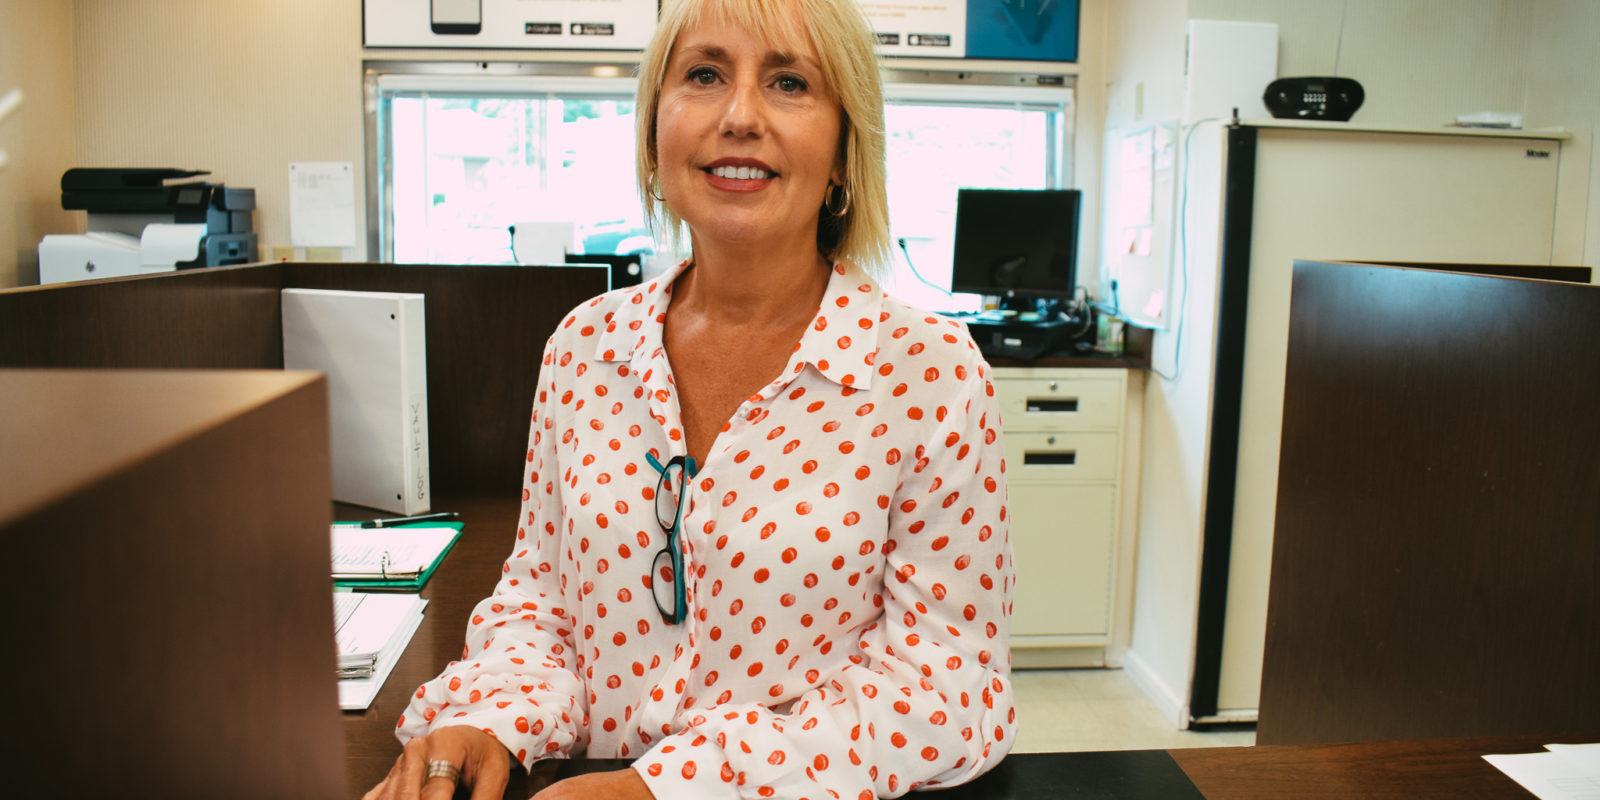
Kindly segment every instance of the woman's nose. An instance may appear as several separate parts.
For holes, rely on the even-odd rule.
[[[725,136],[738,137],[759,136],[763,132],[764,120],[759,87],[749,82],[736,82],[728,93],[721,124],[721,133]]]

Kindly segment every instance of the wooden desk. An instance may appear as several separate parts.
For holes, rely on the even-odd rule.
[[[1336,744],[1289,745],[1173,750],[1168,752],[1208,800],[1365,800],[1396,800],[1528,800],[1533,796],[1482,758],[1486,754],[1538,752],[1548,743],[1580,743],[1597,741],[1596,731],[1586,735],[1482,737]]]
[[[519,502],[514,491],[498,496],[473,497],[435,492],[433,507],[437,510],[460,512],[464,527],[459,541],[420,594],[429,600],[423,621],[371,706],[364,712],[344,712],[348,797],[358,797],[382,779],[402,749],[393,731],[417,686],[437,675],[446,663],[459,657],[464,644],[467,621],[475,604],[490,594],[499,576],[501,563],[511,554]],[[379,516],[370,510],[340,504],[334,511],[337,520],[357,520]]]
[[[1341,744],[1268,746],[1085,753],[1014,754],[977,782],[935,794],[946,800],[1074,797],[1236,800],[1402,798],[1450,798],[1456,800],[1527,800],[1528,793],[1481,758],[1483,754],[1539,751],[1547,743],[1576,743],[1600,740],[1600,731],[1568,736],[1526,736]],[[422,592],[430,601],[424,621],[369,710],[344,713],[347,797],[356,797],[382,779],[401,750],[392,730],[415,688],[459,655],[472,606],[491,591],[513,541],[518,499],[510,493],[503,497],[440,496],[437,508],[461,512],[465,527],[459,543]],[[623,768],[625,760],[542,761],[531,776],[517,769],[503,797],[523,800],[549,783],[573,774]],[[336,509],[338,519],[363,519],[369,512],[349,506]]]

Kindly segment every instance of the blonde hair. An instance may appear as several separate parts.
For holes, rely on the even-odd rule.
[[[787,11],[791,4],[766,0],[666,0],[655,33],[641,59],[636,104],[638,182],[650,231],[676,245],[684,242],[684,222],[657,194],[656,130],[659,99],[671,53],[681,33],[705,19],[715,19],[749,31],[782,49],[801,50],[808,41],[817,51],[824,78],[841,107],[845,194],[849,203],[841,216],[820,208],[817,243],[820,252],[831,260],[852,262],[880,280],[889,267],[890,249],[886,187],[884,106],[881,77],[875,50],[876,38],[855,0],[791,0],[799,12],[798,19]]]

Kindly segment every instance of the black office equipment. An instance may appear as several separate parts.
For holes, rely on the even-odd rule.
[[[1075,274],[1081,194],[1078,190],[1018,190],[960,189],[958,194],[951,290],[1000,297],[999,309],[963,318],[980,349],[988,356],[1030,359],[1071,344],[1074,336],[1088,330],[1082,322],[1068,317],[1062,303],[1073,300],[1077,284]]]
[[[1273,80],[1265,90],[1263,101],[1269,112],[1276,118],[1318,120],[1344,122],[1349,120],[1364,102],[1364,91],[1360,83],[1353,79],[1340,77],[1291,77]]]
[[[1072,299],[1077,284],[1075,274],[1081,193],[1072,189],[1025,190],[962,189],[958,191],[954,257],[952,268],[952,291],[1005,297]]]
[[[257,259],[257,235],[253,230],[252,214],[256,206],[255,190],[197,181],[167,183],[209,174],[208,171],[165,168],[74,168],[64,171],[60,182],[62,209],[88,211],[88,228],[92,231],[120,232],[137,236],[152,222],[207,225],[201,253],[195,260],[178,264],[179,268],[208,267],[249,263]]]

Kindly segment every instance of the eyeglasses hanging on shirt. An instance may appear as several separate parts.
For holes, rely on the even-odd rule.
[[[646,452],[646,460],[659,474],[654,496],[655,509],[658,522],[666,538],[663,548],[657,552],[652,562],[650,577],[652,593],[659,611],[669,624],[677,624],[683,620],[686,613],[686,594],[679,529],[685,499],[690,483],[697,471],[695,459],[685,456],[673,456],[664,466],[653,454]]]

